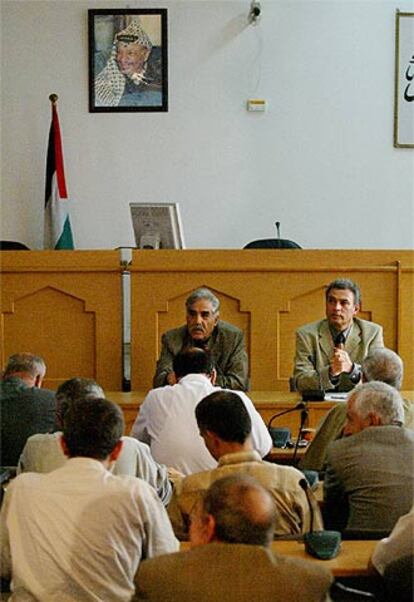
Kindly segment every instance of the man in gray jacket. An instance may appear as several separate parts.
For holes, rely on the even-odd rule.
[[[414,495],[414,432],[403,427],[404,414],[402,398],[397,390],[382,382],[373,381],[357,387],[350,395],[347,402],[347,420],[344,431],[345,437],[330,444],[327,453],[327,463],[324,484],[324,516],[326,528],[357,531],[372,530],[390,531],[400,516],[409,512]]]

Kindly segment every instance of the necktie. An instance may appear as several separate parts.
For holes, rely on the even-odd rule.
[[[342,331],[335,337],[335,347],[341,349],[343,349],[345,345],[345,337]]]

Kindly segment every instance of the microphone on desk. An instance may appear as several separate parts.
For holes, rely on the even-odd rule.
[[[284,448],[291,438],[291,432],[289,428],[285,427],[272,428],[272,424],[275,419],[281,416],[289,413],[295,411],[300,410],[304,411],[306,408],[306,403],[300,402],[293,407],[284,410],[273,415],[270,419],[267,426],[268,430],[273,442],[274,447]]]
[[[310,510],[310,531],[304,534],[303,539],[305,546],[305,551],[309,554],[319,559],[328,560],[337,556],[339,552],[341,541],[341,534],[339,531],[327,530],[322,530],[314,531],[314,510],[312,502],[309,495],[309,486],[307,480],[304,478],[299,481],[300,487],[304,490]]]

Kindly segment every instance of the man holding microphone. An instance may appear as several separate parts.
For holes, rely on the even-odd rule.
[[[326,318],[299,328],[296,333],[296,349],[293,378],[296,389],[300,391],[311,390],[333,390],[343,392],[351,390],[361,379],[360,362],[375,348],[384,348],[382,329],[380,325],[355,317],[360,308],[361,295],[359,287],[353,281],[345,279],[337,279],[329,284],[326,290]]]

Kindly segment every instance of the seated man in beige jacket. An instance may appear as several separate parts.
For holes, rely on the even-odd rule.
[[[272,551],[270,547],[278,515],[272,495],[251,476],[235,474],[215,481],[197,504],[193,513],[190,531],[191,550],[161,556],[142,563],[135,579],[136,593],[133,600],[145,600],[149,602],[194,602],[245,602],[271,600],[275,602],[304,599],[308,602],[321,602],[328,599],[327,594],[333,578],[329,570],[308,561],[280,555]]]
[[[384,347],[382,327],[369,321],[356,317],[360,309],[361,293],[357,284],[350,280],[338,279],[328,285],[325,295],[325,306],[326,318],[300,327],[296,333],[296,348],[293,379],[294,387],[299,391],[317,389],[343,391],[351,390],[361,379],[361,362],[373,349]]]
[[[175,490],[168,508],[168,512],[176,534],[181,539],[186,539],[188,532],[190,514],[195,504],[214,481],[222,477],[238,473],[250,474],[269,490],[276,504],[277,514],[275,529],[275,536],[300,534],[310,530],[310,510],[306,495],[299,483],[304,475],[294,467],[283,466],[263,461],[258,453],[253,450],[251,439],[251,420],[247,410],[239,395],[230,391],[219,391],[209,395],[199,402],[195,410],[198,427],[209,453],[219,462],[217,468],[193,474],[175,483]],[[318,506],[312,492],[309,492],[314,510],[315,528],[322,529],[322,521]]]

